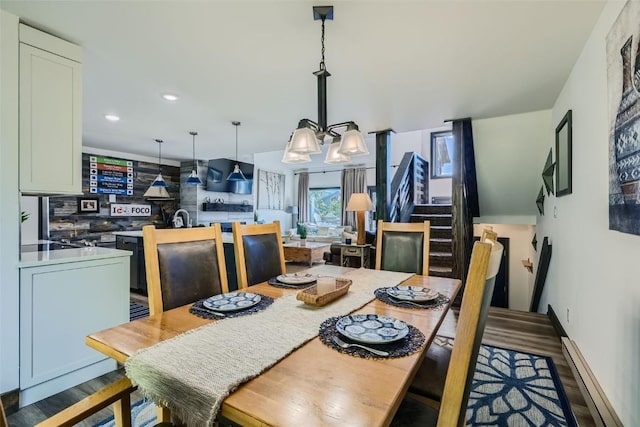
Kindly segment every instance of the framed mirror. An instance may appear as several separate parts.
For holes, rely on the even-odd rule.
[[[556,197],[572,194],[572,110],[568,110],[567,112],[556,128],[555,133],[556,143],[555,148],[556,160],[555,164],[556,180]]]

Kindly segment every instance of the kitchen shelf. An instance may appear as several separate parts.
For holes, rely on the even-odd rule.
[[[237,204],[215,203],[203,203],[202,206],[203,211],[212,211],[235,212],[253,212],[253,205],[247,204]]]

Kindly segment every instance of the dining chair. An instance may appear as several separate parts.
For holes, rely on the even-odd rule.
[[[422,223],[395,223],[379,220],[377,227],[376,252],[376,259],[375,270],[382,270],[414,273],[429,276],[430,232],[430,220]]]
[[[238,284],[239,289],[263,282],[286,272],[283,244],[279,220],[269,224],[241,224],[237,222],[233,222],[233,231],[234,247]]]
[[[409,398],[414,398],[434,408],[438,408],[437,426],[449,426],[462,425],[465,421],[466,410],[480,345],[483,334],[496,276],[498,272],[504,246],[488,238],[482,242],[475,242],[473,248],[453,346],[448,363],[438,358],[438,365],[431,364],[425,359],[416,374],[407,394]],[[403,401],[396,416],[402,419],[402,412],[409,405]]]
[[[1,398],[0,400],[0,427],[6,427],[8,426],[8,422],[6,416],[3,404]]]
[[[143,226],[143,237],[150,316],[155,314],[218,294],[229,292],[220,223],[216,223],[209,227],[201,227],[174,229],[157,229],[152,225]]]

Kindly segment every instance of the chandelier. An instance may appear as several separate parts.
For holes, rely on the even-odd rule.
[[[311,161],[309,154],[317,154],[321,152],[321,145],[327,140],[332,141],[325,159],[325,163],[342,163],[350,161],[352,157],[369,154],[363,136],[355,122],[350,121],[327,125],[327,78],[331,75],[326,69],[324,55],[325,51],[324,40],[326,19],[333,20],[333,6],[313,6],[314,20],[321,20],[321,59],[318,71],[312,73],[317,76],[318,110],[318,122],[305,118],[300,120],[286,147],[282,162],[287,163],[302,163]]]

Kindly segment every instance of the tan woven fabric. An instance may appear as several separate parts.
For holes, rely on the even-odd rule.
[[[125,364],[127,376],[153,401],[170,409],[173,413],[190,426],[205,426],[212,425],[222,402],[237,386],[260,374],[306,342],[317,336],[320,324],[329,317],[345,315],[374,299],[374,289],[383,286],[394,286],[409,278],[412,274],[363,269],[345,269],[333,266],[321,266],[307,270],[313,274],[338,275],[351,279],[353,283],[347,295],[324,307],[311,307],[296,300],[294,295],[278,298],[267,310],[248,316],[224,319],[181,335],[132,355]]]

